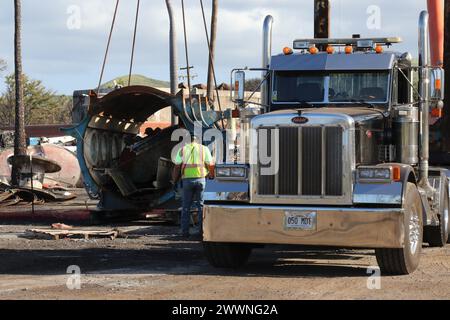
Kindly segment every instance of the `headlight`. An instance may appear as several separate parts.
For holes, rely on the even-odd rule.
[[[238,177],[245,178],[246,176],[246,168],[231,168],[231,176],[234,177]]]
[[[392,181],[393,176],[392,175],[392,168],[359,168],[358,171],[358,180],[380,181],[382,182],[387,181]]]
[[[220,178],[224,179],[237,179],[241,180],[247,178],[247,168],[243,166],[225,166],[223,167],[216,167],[216,176],[219,180]]]
[[[231,168],[217,168],[216,171],[216,176],[220,178],[221,177],[231,177]]]

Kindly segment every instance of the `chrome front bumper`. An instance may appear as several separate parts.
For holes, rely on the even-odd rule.
[[[329,246],[352,248],[402,248],[404,244],[404,215],[402,209],[337,208],[299,207],[253,206],[230,206],[206,205],[204,213],[204,240],[209,242],[269,244],[287,244]],[[317,212],[316,230],[312,231],[294,230],[287,230],[284,225],[285,215],[287,211]]]

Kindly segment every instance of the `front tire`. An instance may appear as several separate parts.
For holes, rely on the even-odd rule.
[[[252,249],[249,245],[241,244],[230,243],[226,243],[204,242],[203,244],[206,257],[209,262],[213,267],[220,268],[238,268],[244,266],[247,262],[251,254]]]
[[[404,220],[405,240],[404,247],[400,249],[377,249],[376,254],[377,260],[381,270],[382,274],[397,275],[407,275],[416,271],[419,265],[423,240],[423,212],[421,200],[419,192],[416,186],[412,183],[408,183],[407,186],[404,208]]]

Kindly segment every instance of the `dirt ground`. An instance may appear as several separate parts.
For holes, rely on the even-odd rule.
[[[414,275],[397,277],[380,277],[380,289],[369,289],[367,284],[379,284],[370,280],[367,268],[377,264],[372,251],[319,249],[283,246],[273,246],[255,250],[248,265],[239,271],[216,270],[209,266],[203,255],[201,243],[192,241],[179,241],[176,236],[177,228],[159,223],[145,221],[126,225],[109,226],[100,228],[107,230],[116,226],[129,237],[112,240],[101,239],[89,240],[41,240],[26,238],[25,231],[34,227],[29,225],[0,225],[0,299],[221,299],[255,300],[266,299],[450,299],[450,245],[443,249],[424,248],[420,269]],[[67,273],[68,266],[77,266],[81,269],[80,289],[70,290],[66,284],[77,284],[72,275]]]

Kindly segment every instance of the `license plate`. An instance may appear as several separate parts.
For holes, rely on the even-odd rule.
[[[286,211],[285,214],[285,229],[290,230],[298,230],[311,231],[315,231],[317,226],[317,212],[308,212],[290,211]]]

